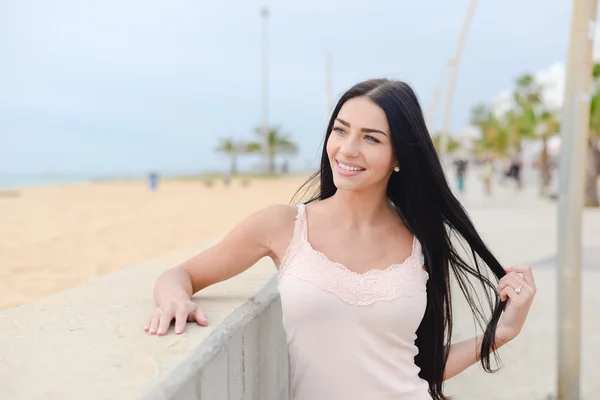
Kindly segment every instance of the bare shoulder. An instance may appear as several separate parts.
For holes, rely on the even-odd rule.
[[[251,214],[246,220],[244,224],[248,226],[252,226],[253,235],[258,235],[261,239],[270,241],[274,238],[284,235],[288,232],[292,232],[296,214],[297,214],[297,207],[293,205],[275,204],[263,208]]]
[[[296,205],[280,204],[276,204],[268,206],[264,209],[265,213],[268,213],[275,221],[280,222],[287,220],[289,222],[290,217],[294,219],[297,213],[298,209]]]
[[[279,260],[285,253],[285,240],[291,240],[293,233],[295,207],[284,205],[272,205],[259,210],[252,213],[240,222],[217,244],[202,252],[186,262],[183,267],[192,278],[192,285],[195,291],[234,276],[249,268],[264,257],[271,257],[279,266]]]
[[[277,265],[283,257],[286,249],[293,237],[295,220],[298,210],[296,205],[275,204],[266,207],[254,213],[251,217],[254,221],[254,224],[257,228],[256,234],[260,236],[260,243],[269,250],[269,255]]]
[[[285,230],[293,225],[295,217],[297,213],[297,207],[293,205],[277,204],[270,205],[252,214],[251,217],[261,228],[267,232],[281,233],[281,230]]]

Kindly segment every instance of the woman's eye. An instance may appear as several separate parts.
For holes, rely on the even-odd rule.
[[[345,130],[343,128],[339,127],[334,127],[333,130],[334,131],[338,133],[343,134],[345,133]]]
[[[380,141],[374,137],[370,135],[366,135],[365,138],[369,141],[376,143],[380,143]]]

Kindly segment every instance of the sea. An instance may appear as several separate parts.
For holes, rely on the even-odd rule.
[[[112,172],[104,173],[70,173],[72,174],[63,173],[25,174],[26,173],[16,174],[0,173],[0,190],[13,190],[21,188],[45,186],[53,186],[69,184],[100,182],[142,180],[148,179],[148,173],[134,172],[130,172],[116,173]],[[176,177],[192,175],[197,175],[203,173],[213,173],[210,171],[163,171],[158,174],[163,178]]]
[[[96,175],[74,174],[0,174],[0,189],[15,189],[40,186],[52,186],[79,183],[84,183],[102,181],[111,181],[125,179],[139,179],[143,176],[110,176]]]

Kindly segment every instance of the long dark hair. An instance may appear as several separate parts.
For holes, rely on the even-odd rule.
[[[452,337],[452,318],[451,273],[470,306],[476,320],[484,332],[480,355],[483,368],[488,372],[494,372],[489,358],[494,348],[495,331],[505,303],[501,303],[496,291],[496,284],[490,278],[490,272],[494,275],[496,281],[506,274],[504,269],[484,243],[462,205],[453,194],[448,184],[441,164],[424,120],[423,114],[417,98],[410,86],[403,82],[384,79],[375,79],[359,83],[344,93],[334,109],[327,127],[320,168],[297,192],[314,190],[306,204],[331,197],[336,191],[326,145],[334,123],[343,104],[350,99],[359,96],[366,96],[382,108],[387,117],[394,152],[401,171],[392,174],[387,187],[387,196],[395,206],[401,219],[422,244],[426,267],[429,277],[427,284],[427,305],[423,319],[417,331],[416,345],[419,351],[414,361],[420,369],[420,376],[429,383],[429,391],[434,400],[447,400],[443,393],[443,377]],[[453,238],[463,244],[461,249],[466,250],[463,255],[453,242]]]

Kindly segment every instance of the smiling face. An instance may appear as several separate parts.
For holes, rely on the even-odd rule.
[[[344,103],[338,114],[327,142],[327,154],[332,167],[334,183],[338,190],[362,190],[372,187],[387,187],[388,180],[396,165],[387,118],[385,113],[380,107],[367,97],[354,97]]]

